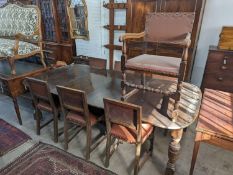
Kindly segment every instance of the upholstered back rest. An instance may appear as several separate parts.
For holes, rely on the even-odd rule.
[[[47,102],[50,103],[50,96],[49,89],[47,83],[47,82],[39,80],[32,78],[27,78],[27,80],[26,80],[31,94],[36,103],[40,101],[38,100],[42,100]]]
[[[87,115],[88,111],[88,108],[86,95],[84,91],[80,91],[78,90],[65,87],[61,86],[57,86],[57,91],[59,96],[60,102],[61,105],[64,110],[79,112]]]
[[[106,122],[108,122],[118,124],[134,130],[136,133],[139,128],[136,126],[141,126],[141,107],[131,104],[120,101],[109,99],[104,98],[104,105]]]
[[[146,15],[145,34],[145,41],[154,41],[152,42],[159,41],[172,41],[176,40],[183,39],[186,37],[187,33],[191,33],[193,28],[193,25],[195,17],[195,13],[191,12],[180,12],[178,13],[151,13]]]
[[[28,37],[29,36],[33,35],[32,39],[30,36],[30,39],[37,41],[40,39],[41,35],[40,29],[41,21],[41,16],[39,8],[36,6],[31,6],[12,4],[7,4],[7,5],[0,8],[0,37],[15,37],[15,35],[19,33],[24,35]]]

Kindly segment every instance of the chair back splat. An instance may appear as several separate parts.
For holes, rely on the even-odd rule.
[[[171,42],[173,41],[185,39],[187,33],[192,33],[194,20],[195,18],[195,13],[191,12],[181,12],[177,13],[150,13],[146,15],[145,32],[145,41],[153,41],[153,42],[157,41],[161,41],[166,42],[166,41]]]
[[[125,127],[129,128],[140,135],[141,134],[140,129],[141,131],[142,120],[141,122],[142,114],[142,110],[140,106],[135,105],[110,99],[105,98],[104,101],[105,115],[106,121],[124,126]],[[107,125],[107,129],[111,130],[109,129]]]

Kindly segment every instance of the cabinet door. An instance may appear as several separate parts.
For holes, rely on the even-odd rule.
[[[45,0],[41,1],[37,1],[38,4],[41,10],[42,18],[42,22],[43,28],[42,26],[43,34],[43,40],[46,41],[57,42],[56,30],[55,25],[55,21],[54,12],[53,1],[51,0]]]
[[[65,0],[54,0],[56,1],[57,11],[58,26],[59,30],[60,40],[63,41],[68,41],[70,40],[69,31],[69,27],[68,22],[69,22],[67,14],[67,1]]]

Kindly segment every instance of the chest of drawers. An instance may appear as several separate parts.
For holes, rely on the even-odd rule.
[[[215,46],[210,46],[206,65],[203,79],[201,89],[207,88],[229,92],[233,92],[233,51],[227,50],[221,50],[219,49]]]

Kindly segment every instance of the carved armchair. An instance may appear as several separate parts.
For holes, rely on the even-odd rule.
[[[176,97],[178,101],[179,97],[179,93],[181,89],[181,82],[184,81],[186,65],[187,65],[188,52],[191,42],[191,34],[193,26],[195,14],[193,13],[151,13],[146,16],[145,31],[141,33],[126,33],[120,37],[120,42],[123,42],[123,46],[121,62],[122,76],[122,100],[126,100],[135,90],[140,89],[157,93],[160,93],[168,96],[173,95],[177,96]],[[163,76],[173,77],[178,79],[177,84],[177,88],[176,92],[164,92],[157,88],[148,86],[145,81],[145,74],[157,74]],[[155,55],[146,53],[150,50],[148,47],[149,46],[157,47],[162,44],[166,44],[174,46],[182,49],[182,55],[179,57],[163,56],[155,54]],[[145,45],[141,46],[144,48],[143,54],[129,59],[128,52],[133,45],[129,43],[129,40],[135,40],[144,38],[142,42]],[[126,78],[126,71],[129,70],[143,74],[141,84],[135,84],[135,82],[128,82]],[[127,93],[126,88],[129,87],[133,88],[133,90]],[[165,48],[169,50],[169,47]]]
[[[46,67],[44,60],[44,56],[42,48],[42,43],[41,20],[41,14],[39,9],[37,6],[17,4],[12,4],[8,3],[1,7],[0,8],[0,59],[8,59],[11,69],[11,74],[16,74],[14,62],[16,60],[26,58],[37,54],[41,54],[41,61],[44,67]]]

